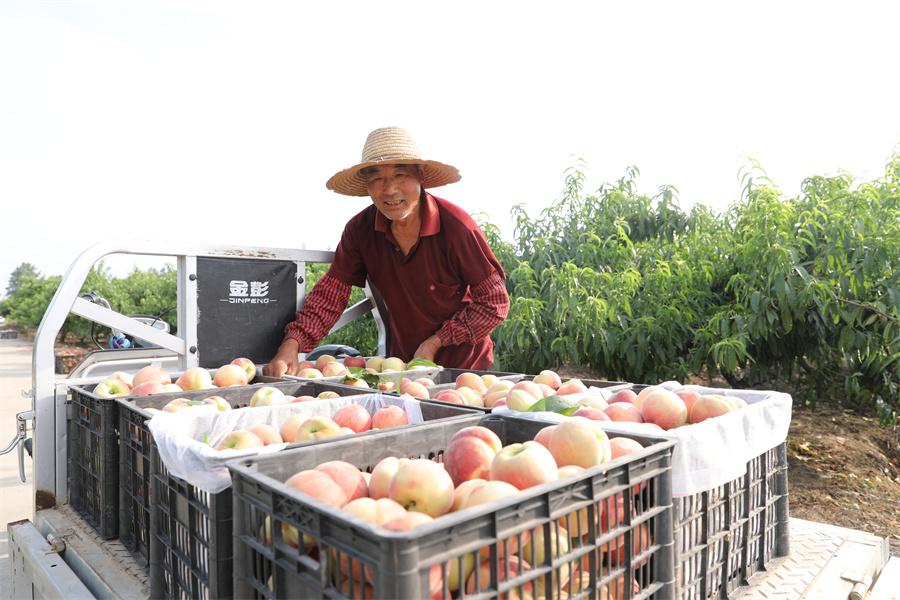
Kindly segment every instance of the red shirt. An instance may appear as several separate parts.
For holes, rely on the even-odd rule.
[[[422,341],[436,333],[442,342],[434,361],[445,367],[489,369],[493,363],[493,345],[488,335],[506,316],[510,304],[503,282],[505,275],[479,227],[464,210],[445,200],[423,191],[419,239],[407,255],[403,254],[390,229],[390,222],[372,205],[357,214],[346,225],[330,269],[312,291],[297,319],[287,327],[286,334],[298,341],[302,350],[309,348],[328,332],[349,300],[350,285],[364,286],[367,278],[381,293],[389,311],[388,320],[391,336],[390,354],[409,361]]]

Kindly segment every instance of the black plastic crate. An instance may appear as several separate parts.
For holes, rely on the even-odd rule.
[[[212,495],[169,473],[157,452],[156,445],[151,444],[150,561],[151,598],[231,598],[233,578],[233,542],[232,489]],[[456,406],[444,407],[421,402],[422,415],[425,421],[459,421],[471,424],[479,418],[479,414],[464,407]],[[370,389],[342,386],[343,390],[324,382],[292,382],[274,385],[293,395],[331,391],[347,396],[374,393]],[[328,439],[322,441],[290,444],[291,449],[333,443]],[[378,432],[363,432],[343,439],[360,440]],[[394,428],[400,430],[427,426],[420,424]]]
[[[282,483],[296,472],[332,460],[343,460],[369,471],[384,457],[395,456],[440,460],[451,436],[471,423],[458,422],[430,425],[280,453],[231,461],[235,523],[235,596],[242,598],[452,598],[504,598],[531,588],[535,597],[604,597],[603,586],[623,586],[608,596],[623,599],[673,598],[675,594],[671,510],[671,458],[674,442],[650,435],[626,435],[646,445],[642,451],[585,471],[584,475],[523,490],[520,494],[442,517],[408,532],[389,532],[293,490]],[[531,532],[542,532],[545,557],[509,581],[497,584],[500,554],[521,550]],[[505,444],[532,439],[547,423],[487,415],[479,423],[494,430]],[[475,593],[450,592],[448,581],[451,570],[462,571],[467,556],[484,551],[493,575],[474,578]],[[315,541],[308,555],[287,542],[282,527],[292,527]],[[600,514],[613,509],[621,501],[620,521],[603,531]],[[564,529],[585,534],[566,538],[573,543],[554,546],[549,541]],[[437,573],[444,585],[435,591],[428,579]],[[616,561],[606,561],[605,554],[620,556]],[[640,583],[640,592],[632,590],[632,583]]]
[[[776,557],[787,556],[789,550],[787,464],[786,444],[782,443],[748,462],[746,475],[702,493],[674,499],[675,561],[678,600],[702,600],[726,598],[737,588],[748,583],[750,576],[766,567]]]
[[[150,486],[152,437],[145,422],[153,416],[149,409],[161,409],[174,397],[200,399],[213,395],[222,396],[234,408],[246,406],[252,396],[260,387],[269,386],[278,388],[286,394],[296,395],[305,394],[316,395],[325,390],[336,391],[317,383],[301,383],[272,377],[260,376],[251,385],[238,387],[218,388],[171,394],[160,394],[143,397],[130,397],[118,399],[119,426],[118,463],[119,486],[118,519],[118,535],[121,542],[142,566],[149,568],[150,526]],[[341,395],[351,395],[338,390]]]

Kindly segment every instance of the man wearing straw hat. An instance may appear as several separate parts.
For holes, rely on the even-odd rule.
[[[488,245],[483,232],[463,209],[425,190],[460,181],[458,169],[436,161],[423,159],[409,133],[395,126],[371,131],[364,145],[361,162],[332,176],[326,188],[347,196],[369,196],[373,203],[355,216],[346,224],[329,271],[318,281],[295,320],[286,327],[286,336],[265,373],[276,376],[298,372],[298,351],[310,352],[334,325],[349,302],[351,286],[364,287],[367,277],[380,292],[387,306],[391,345],[387,353],[407,361],[417,356],[447,367],[488,370],[493,362],[493,345],[488,335],[505,319],[509,308],[504,271]]]

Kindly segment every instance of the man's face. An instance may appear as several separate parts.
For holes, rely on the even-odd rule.
[[[421,176],[417,165],[385,165],[366,168],[362,174],[366,181],[369,194],[378,210],[388,219],[392,221],[404,221],[418,210],[421,191]]]

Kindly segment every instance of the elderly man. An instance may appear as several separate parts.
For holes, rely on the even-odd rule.
[[[367,277],[382,294],[389,314],[391,341],[388,353],[406,360],[416,357],[431,360],[442,366],[471,369],[489,369],[493,362],[493,345],[488,335],[506,317],[510,303],[504,284],[505,275],[479,227],[463,209],[424,190],[459,181],[458,169],[436,161],[423,159],[410,135],[399,127],[376,129],[367,138],[360,163],[335,174],[325,186],[342,195],[371,197],[373,204],[354,216],[345,227],[330,268],[312,290],[296,319],[286,327],[286,337],[265,370],[268,375],[296,374],[298,367],[298,351],[310,352],[337,321],[349,301],[351,286],[364,286]]]

